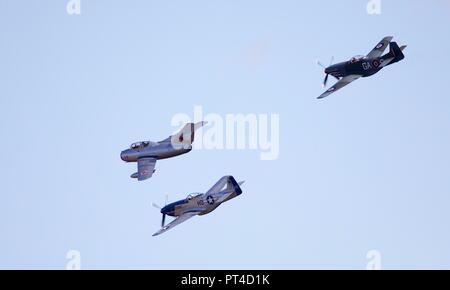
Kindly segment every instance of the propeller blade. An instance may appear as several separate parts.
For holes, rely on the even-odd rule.
[[[328,80],[329,74],[326,74],[326,75],[323,82],[322,86],[325,87],[326,87]],[[323,68],[325,71],[326,69],[326,67],[319,61],[317,61],[317,64]],[[330,62],[329,66],[331,66],[333,64],[334,60],[334,56],[332,56],[330,60]]]
[[[165,205],[167,205],[168,201],[168,194],[166,194],[165,197]]]
[[[324,69],[326,68],[318,59],[317,61],[317,65],[318,65]]]
[[[326,74],[323,84],[323,87],[326,87],[328,79],[329,74]]]
[[[152,206],[158,209],[162,209],[160,206],[155,203],[152,203]]]
[[[162,216],[162,220],[161,227],[163,228],[165,225],[165,220],[166,214],[163,214]]]

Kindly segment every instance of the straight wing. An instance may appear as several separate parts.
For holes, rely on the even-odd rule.
[[[161,234],[165,232],[179,224],[198,214],[200,212],[190,212],[181,215],[171,222],[165,226],[161,228],[158,232],[154,233],[153,236],[156,236]]]
[[[349,75],[345,77],[344,77],[326,91],[321,95],[317,98],[320,99],[324,98],[326,97],[340,89],[354,81],[361,77],[360,75]]]
[[[374,48],[367,56],[369,58],[376,58],[381,57],[381,56],[386,49],[393,38],[392,36],[388,36],[388,37],[383,38]]]
[[[138,175],[137,177],[139,181],[142,181],[151,178],[154,172],[156,163],[156,159],[154,158],[149,157],[146,157],[138,159]]]

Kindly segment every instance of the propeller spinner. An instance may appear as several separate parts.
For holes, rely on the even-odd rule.
[[[326,87],[328,81],[328,77],[329,75],[327,72],[322,85],[324,87]],[[325,71],[326,69],[326,67],[319,61],[317,61],[317,64],[323,68]],[[333,64],[334,60],[334,56],[332,56],[330,62],[329,66],[331,66]]]
[[[162,213],[162,216],[161,227],[164,227],[165,226],[165,222],[166,214],[164,213]],[[152,206],[160,210],[163,208],[155,203],[152,203]],[[165,206],[167,205],[168,199],[168,195],[166,195],[165,198]]]

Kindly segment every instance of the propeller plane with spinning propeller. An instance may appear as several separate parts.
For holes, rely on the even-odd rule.
[[[403,51],[407,45],[399,47],[397,43],[392,41],[393,37],[389,36],[382,39],[367,56],[357,56],[352,58],[348,61],[335,64],[332,64],[334,58],[331,59],[330,66],[326,67],[318,61],[318,65],[322,66],[326,75],[323,84],[324,88],[327,84],[329,74],[339,81],[318,97],[319,100],[326,97],[361,77],[367,77],[375,74],[385,67],[394,63],[401,61],[405,57]],[[390,50],[387,54],[383,55],[384,52],[389,45]]]
[[[224,176],[210,189],[205,193],[199,193],[189,194],[186,198],[166,205],[162,208],[155,204],[152,205],[159,209],[162,215],[161,229],[152,236],[160,235],[170,229],[194,216],[207,214],[216,209],[219,205],[240,195],[242,191],[240,187],[244,182],[236,182],[233,176]],[[166,215],[176,217],[173,221],[166,225],[165,224]]]

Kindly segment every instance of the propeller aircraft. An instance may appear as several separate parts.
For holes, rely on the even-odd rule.
[[[406,45],[399,47],[397,43],[392,41],[393,37],[389,36],[382,39],[367,56],[357,56],[352,58],[348,61],[332,65],[333,59],[328,67],[323,66],[319,61],[318,64],[323,67],[326,75],[322,85],[325,87],[327,83],[330,74],[339,81],[318,97],[319,100],[326,97],[361,77],[368,77],[375,74],[385,67],[400,61],[404,59],[403,51],[406,47]],[[382,55],[388,46],[391,48],[388,54]]]

